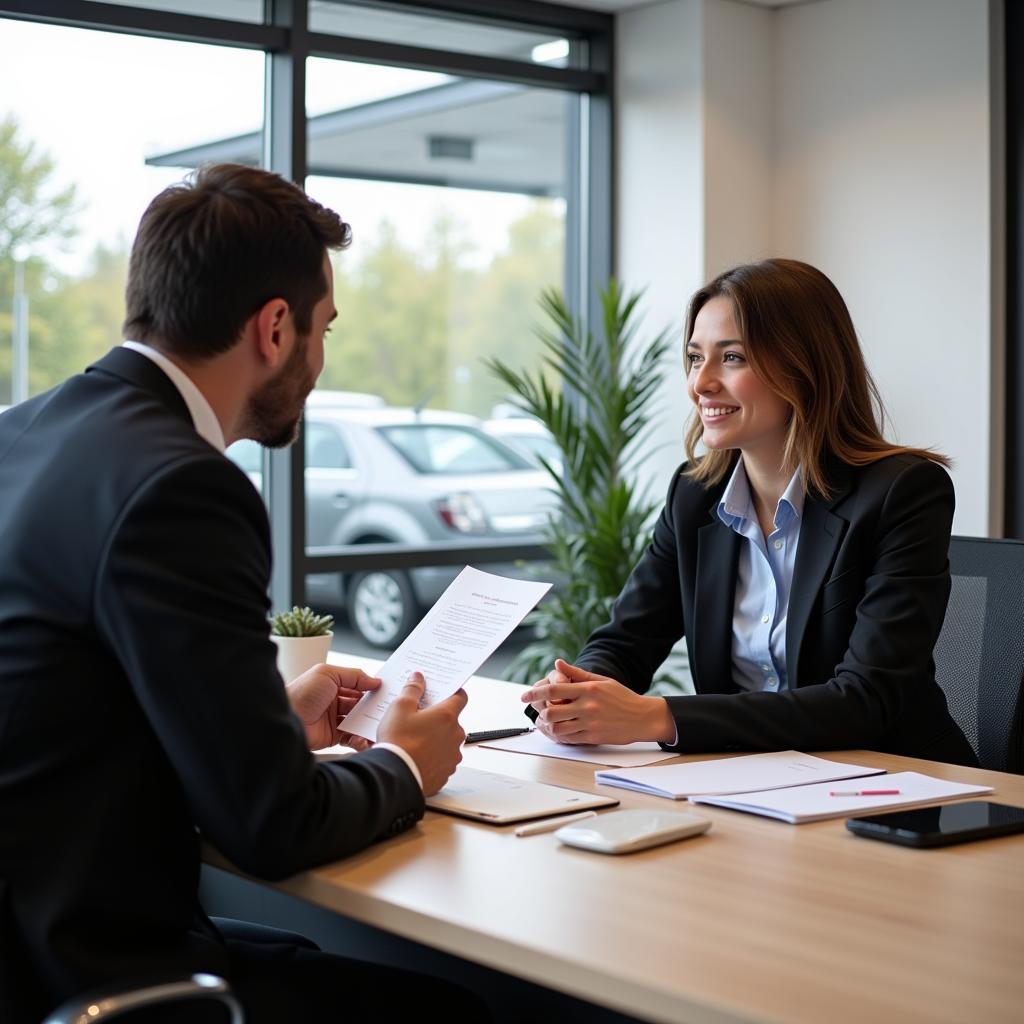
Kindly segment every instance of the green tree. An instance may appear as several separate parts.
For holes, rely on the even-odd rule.
[[[61,356],[59,368],[46,358],[37,366],[33,365],[37,353],[53,352],[56,326],[62,312],[58,296],[64,283],[45,257],[44,250],[67,245],[75,236],[76,193],[73,184],[61,188],[55,183],[56,165],[50,156],[39,151],[34,143],[24,139],[15,118],[9,114],[0,123],[0,400],[8,400],[11,392],[15,259],[22,261],[23,289],[29,298],[30,389],[35,392],[63,378],[70,359]]]
[[[355,268],[336,271],[335,300],[339,313],[339,325],[332,334],[321,387],[369,391],[380,394],[391,404],[410,404],[427,401],[438,407],[449,403],[449,338],[453,323],[452,300],[465,273],[458,267],[465,247],[458,239],[457,225],[443,216],[436,222],[423,254],[401,244],[394,226],[386,221]]]
[[[537,333],[537,297],[546,289],[562,287],[565,230],[563,219],[549,202],[538,201],[528,213],[511,225],[507,244],[481,276],[470,297],[472,305],[465,328],[455,339],[461,364],[472,367],[472,379],[468,388],[471,398],[459,408],[487,417],[494,404],[507,399],[508,391],[486,368],[487,361],[499,357],[515,368],[540,365],[542,346]]]
[[[10,113],[0,123],[0,261],[7,261],[16,256],[26,258],[35,254],[40,244],[66,243],[76,235],[74,216],[77,211],[75,188],[72,184],[60,189],[54,185],[55,163],[49,155],[38,151],[34,142],[23,140],[16,119]]]
[[[517,366],[533,364],[540,356],[540,345],[533,332],[537,294],[561,281],[565,226],[551,203],[539,203],[510,227],[507,244],[487,266],[475,266],[460,223],[449,212],[438,215],[421,252],[402,244],[393,225],[384,224],[374,240],[364,244],[359,262],[344,258],[335,278],[335,298],[340,317],[331,341],[321,387],[375,392],[393,404],[424,403],[436,408],[452,408],[486,416],[494,404],[508,396],[502,386],[483,370],[482,360],[499,354]]]

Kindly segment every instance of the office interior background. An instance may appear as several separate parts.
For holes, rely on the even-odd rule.
[[[807,261],[832,276],[848,303],[890,416],[889,434],[903,443],[935,447],[954,459],[957,535],[1024,537],[1024,450],[1017,404],[1024,387],[1018,306],[1020,82],[1014,59],[1024,36],[1018,5],[996,0],[586,0],[571,4],[502,0],[422,0],[408,3],[318,0],[0,0],[0,175],[7,175],[0,235],[0,405],[50,387],[118,342],[127,247],[146,201],[204,159],[228,159],[270,167],[298,181],[354,224],[355,245],[335,259],[338,317],[319,390],[359,392],[347,403],[437,410],[439,427],[458,427],[457,413],[498,420],[505,395],[480,360],[496,354],[518,366],[537,363],[537,297],[543,287],[561,287],[576,314],[594,321],[597,288],[612,275],[643,293],[647,326],[680,328],[693,290],[731,264],[778,254]],[[284,607],[361,573],[416,580],[465,564],[505,564],[543,554],[528,510],[501,518],[480,493],[431,496],[442,526],[367,530],[340,543],[315,517],[340,502],[360,458],[337,440],[316,446],[334,413],[327,393],[299,448],[266,455],[246,468],[268,498],[275,540],[274,605]],[[682,429],[688,412],[678,345],[666,361],[651,452],[639,473],[656,498],[681,458]],[[480,472],[524,468],[485,449]]]

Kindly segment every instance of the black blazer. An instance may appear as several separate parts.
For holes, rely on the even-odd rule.
[[[835,465],[830,475],[835,489],[828,501],[809,491],[805,502],[789,606],[786,641],[788,690],[780,692],[739,692],[731,672],[732,622],[741,537],[719,520],[716,512],[726,482],[707,489],[676,472],[650,545],[614,605],[611,621],[593,633],[577,660],[580,667],[616,678],[639,694],[645,692],[673,644],[685,634],[696,694],[667,699],[678,728],[678,749],[688,752],[751,750],[864,748],[963,764],[977,764],[972,749],[948,713],[944,694],[936,683],[932,653],[941,627],[950,590],[948,548],[954,503],[951,479],[940,466],[917,456],[896,455],[861,468]]]
[[[230,977],[224,943],[198,906],[199,831],[241,868],[260,877],[277,878],[345,855],[408,828],[423,814],[423,795],[407,766],[392,751],[371,751],[331,765],[315,763],[286,698],[267,628],[270,533],[262,501],[242,471],[198,436],[182,398],[161,369],[139,353],[120,348],[65,384],[0,416],[0,1021],[39,1020],[56,1002],[90,986],[159,972],[207,970]]]

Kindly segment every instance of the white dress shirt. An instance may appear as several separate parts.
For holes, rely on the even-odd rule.
[[[131,340],[125,340],[123,346],[141,354],[156,364],[167,376],[176,388],[187,406],[197,433],[219,452],[223,454],[226,448],[223,430],[209,402],[197,386],[181,368],[163,354],[150,346]],[[390,750],[402,759],[422,790],[422,778],[413,758],[402,748],[392,743],[378,742],[374,745],[378,749]]]

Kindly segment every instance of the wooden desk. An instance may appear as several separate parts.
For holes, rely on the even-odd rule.
[[[292,878],[276,886],[304,900],[435,948],[654,1022],[725,1022],[1018,1022],[1024,1019],[1024,835],[938,850],[912,850],[848,835],[841,819],[798,826],[703,806],[714,825],[706,836],[624,857],[605,857],[562,846],[549,834],[517,839],[510,828],[498,828],[429,812],[419,827],[351,858]],[[594,766],[469,747],[465,763],[509,774],[593,791]],[[994,800],[1024,806],[1024,778],[862,751],[841,751],[841,759],[995,786]],[[495,681],[473,680],[467,717],[475,727],[518,722],[517,687]],[[658,798],[601,788],[621,797],[623,806],[683,807]]]

